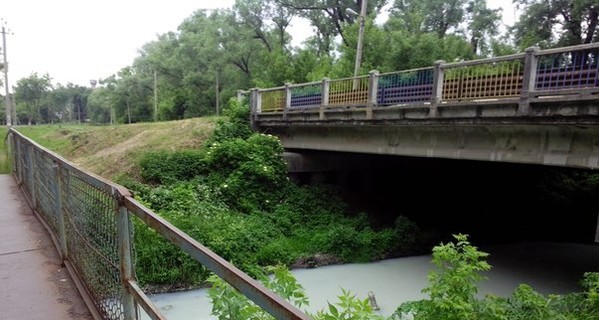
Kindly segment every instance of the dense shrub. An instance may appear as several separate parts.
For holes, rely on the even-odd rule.
[[[456,242],[451,242],[434,247],[432,260],[436,268],[430,272],[428,277],[430,285],[422,291],[429,294],[429,299],[402,303],[393,315],[391,319],[438,320],[553,320],[573,320],[577,319],[592,320],[599,319],[598,291],[599,287],[599,273],[585,273],[582,282],[585,292],[562,295],[544,295],[535,291],[529,286],[525,284],[519,285],[512,295],[506,298],[489,295],[482,299],[477,298],[478,288],[478,282],[486,278],[481,273],[492,268],[485,260],[488,254],[480,251],[468,241],[468,235],[454,235]]]
[[[217,125],[211,137],[207,140],[206,145],[211,145],[215,142],[222,142],[237,138],[246,139],[253,135],[254,131],[251,129],[249,121],[250,117],[250,110],[248,105],[240,103],[232,99],[227,107],[223,111],[224,119],[220,119],[217,121]]]
[[[179,181],[192,179],[205,172],[205,160],[204,152],[196,150],[184,150],[173,152],[164,151],[147,153],[142,158],[140,163],[141,175],[145,182],[157,184],[170,184]]]
[[[287,166],[282,156],[283,148],[276,137],[249,131],[247,106],[234,104],[229,108],[227,121],[219,122],[214,135],[201,151],[165,152],[147,154],[140,163],[142,175],[146,183],[160,183],[155,187],[128,180],[126,186],[133,189],[138,199],[167,220],[221,256],[256,277],[269,265],[284,265],[290,267],[298,261],[319,255],[330,257],[329,262],[364,262],[413,252],[419,245],[418,229],[407,218],[399,218],[395,226],[381,230],[372,229],[367,214],[348,215],[348,209],[333,188],[321,185],[297,186],[287,178]],[[157,235],[140,224],[136,224],[136,239],[138,274],[143,284],[175,284],[179,286],[193,286],[206,279],[206,271],[190,259],[186,260],[179,250],[163,241],[158,241]]]

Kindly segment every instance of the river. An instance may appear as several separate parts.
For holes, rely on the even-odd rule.
[[[479,295],[492,294],[500,296],[509,296],[519,284],[524,283],[530,285],[537,291],[544,294],[563,294],[582,290],[578,283],[585,271],[599,271],[599,244],[560,243],[548,242],[523,242],[480,247],[480,250],[490,253],[488,260],[493,269],[483,274],[488,278],[481,282],[479,288]],[[326,307],[327,301],[336,303],[336,297],[341,294],[342,288],[351,292],[361,299],[366,299],[369,291],[374,293],[379,306],[381,315],[390,316],[401,302],[421,299],[427,297],[420,291],[427,286],[427,275],[432,267],[430,255],[424,255],[391,259],[372,263],[326,266],[313,269],[299,269],[291,271],[304,288],[310,301],[308,311],[315,312]],[[211,305],[205,289],[181,292],[151,295],[150,299],[157,305],[169,320],[192,320],[217,319],[210,315]],[[144,314],[141,319],[150,319]]]

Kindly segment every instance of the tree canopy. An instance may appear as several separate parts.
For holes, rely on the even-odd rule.
[[[20,123],[36,123],[62,121],[90,121],[100,123],[130,123],[144,121],[179,119],[217,114],[223,102],[235,96],[236,90],[314,81],[327,77],[334,78],[352,76],[358,35],[358,17],[352,12],[359,12],[363,0],[237,0],[230,9],[198,10],[181,22],[177,29],[160,35],[143,46],[134,61],[109,77],[99,80],[99,85],[94,90],[73,85],[53,84],[49,75],[32,75],[17,82],[15,93]],[[544,48],[596,42],[599,14],[597,0],[513,0],[521,15],[513,26],[501,29],[502,9],[491,9],[485,0],[369,0],[367,4],[363,53],[360,75],[374,69],[384,72],[430,66],[437,60],[453,61],[473,59],[519,52],[530,46],[538,46]],[[289,31],[292,25],[301,18],[310,24],[311,34],[301,45],[297,45]]]

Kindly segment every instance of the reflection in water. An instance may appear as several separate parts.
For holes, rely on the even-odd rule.
[[[530,242],[488,246],[479,248],[490,254],[488,261],[493,268],[486,275],[488,279],[480,283],[480,296],[490,293],[501,296],[509,296],[520,283],[530,284],[536,291],[545,294],[563,294],[582,290],[579,283],[585,271],[599,271],[599,244],[585,244]],[[310,306],[306,309],[312,313],[325,308],[328,302],[334,303],[342,288],[348,290],[361,299],[367,299],[369,290],[375,293],[381,315],[390,316],[398,305],[405,301],[421,299],[427,297],[420,292],[427,284],[427,275],[432,266],[429,255],[391,259],[373,263],[327,266],[314,269],[301,269],[293,271],[294,276],[305,289],[310,301]],[[186,320],[217,319],[210,315],[211,305],[205,289],[185,292],[153,295],[151,299],[169,320]]]

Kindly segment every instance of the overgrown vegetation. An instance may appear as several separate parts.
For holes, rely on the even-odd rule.
[[[10,173],[9,163],[8,156],[7,151],[8,153],[8,149],[5,143],[6,141],[5,139],[8,131],[7,127],[0,127],[0,174],[6,174]]]
[[[150,151],[160,151],[189,150],[196,149],[204,143],[211,135],[217,118],[211,117],[205,117],[177,121],[150,123],[140,123],[128,125],[104,126],[80,125],[50,125],[18,126],[17,130],[43,146],[52,150],[83,168],[108,179],[114,180],[120,176],[126,176],[139,181],[139,170],[138,165],[142,155]]]
[[[252,132],[248,125],[249,107],[234,102],[226,112],[226,118],[218,121],[214,134],[199,151],[155,152],[146,154],[141,160],[141,174],[144,184],[126,178],[120,182],[133,190],[141,202],[214,251],[253,276],[262,275],[264,267],[281,264],[288,267],[377,260],[388,257],[421,252],[427,248],[416,225],[404,217],[399,217],[392,226],[382,229],[373,229],[367,214],[349,215],[347,207],[334,191],[325,185],[299,186],[288,180],[286,172],[287,168],[282,155],[283,149],[276,137]],[[208,276],[207,271],[140,223],[136,228],[136,244],[138,277],[143,284],[182,287],[199,286]]]
[[[429,286],[422,291],[429,294],[429,299],[402,303],[391,318],[395,319],[434,320],[461,320],[465,319],[496,320],[532,320],[563,319],[583,319],[588,320],[599,319],[599,272],[589,272],[585,273],[581,282],[584,292],[561,295],[544,295],[537,292],[527,284],[520,284],[510,297],[498,297],[490,294],[481,299],[477,297],[478,289],[478,282],[486,278],[480,272],[488,271],[491,267],[485,260],[488,254],[480,251],[468,241],[468,235],[459,234],[454,236],[455,242],[437,245],[433,250],[432,261],[436,268],[429,273]]]
[[[479,281],[486,279],[481,273],[490,270],[491,266],[485,260],[488,254],[479,250],[469,242],[467,234],[456,234],[454,242],[442,243],[433,248],[432,261],[436,268],[429,272],[429,286],[422,290],[429,295],[428,299],[402,303],[388,320],[412,319],[417,320],[572,320],[599,320],[599,272],[586,272],[582,280],[583,292],[564,295],[542,295],[526,284],[520,285],[511,296],[505,298],[489,295],[481,299],[477,297]],[[220,319],[275,319],[221,280],[213,277],[209,294],[213,303],[213,314]],[[346,319],[356,320],[385,319],[373,310],[367,299],[361,300],[357,298],[348,291],[342,289],[342,294],[338,297],[339,301],[311,316],[315,319],[329,320]],[[284,267],[278,266],[273,278],[263,278],[263,284],[300,308],[309,304],[302,287]]]

